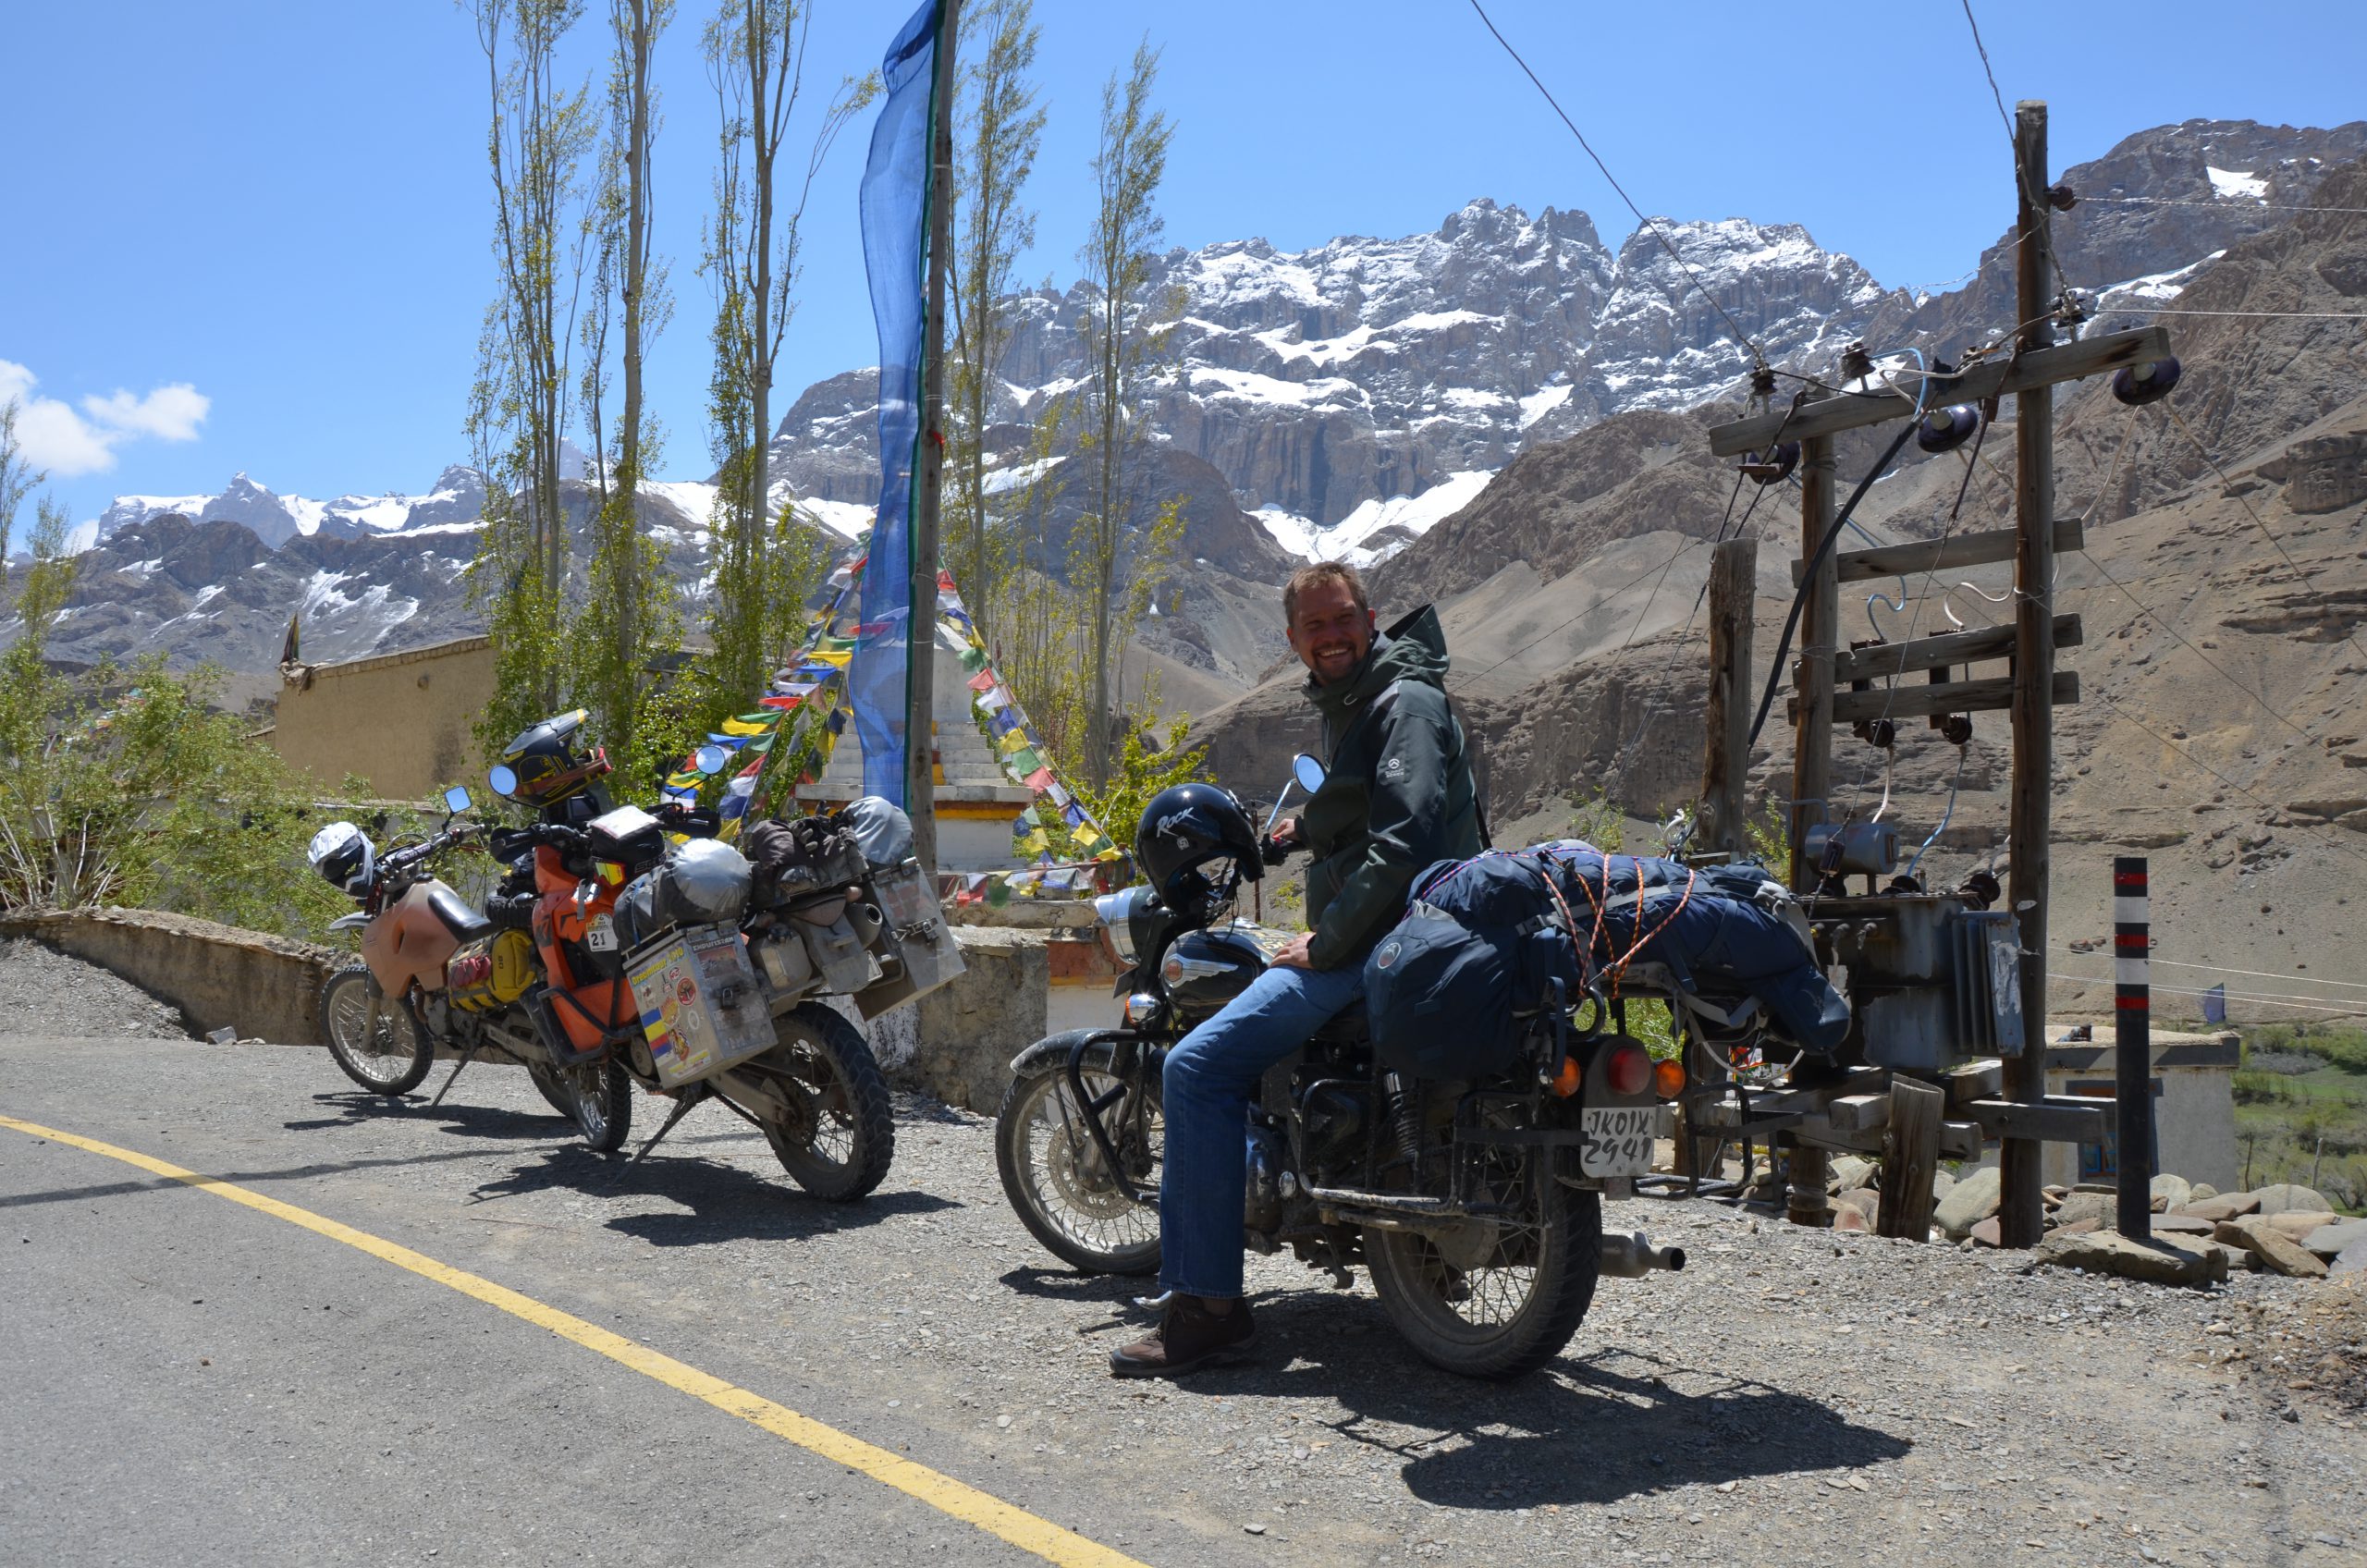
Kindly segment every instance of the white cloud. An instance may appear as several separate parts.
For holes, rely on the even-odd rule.
[[[210,408],[210,399],[188,384],[171,384],[137,396],[124,389],[82,399],[82,412],[57,399],[33,395],[37,379],[27,366],[0,359],[0,405],[14,401],[18,405],[18,437],[31,465],[65,479],[112,468],[117,447],[141,437],[180,442],[196,439]]]
[[[103,398],[92,395],[82,399],[83,410],[102,424],[128,434],[148,435],[168,441],[193,441],[210,408],[210,399],[185,383],[165,386],[138,398],[121,388]]]

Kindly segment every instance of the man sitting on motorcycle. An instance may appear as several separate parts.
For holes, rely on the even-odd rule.
[[[1287,638],[1310,672],[1304,692],[1321,716],[1328,776],[1299,815],[1274,833],[1278,845],[1312,852],[1305,901],[1309,930],[1291,941],[1239,997],[1184,1037],[1167,1057],[1162,1082],[1165,1146],[1159,1210],[1165,1314],[1152,1336],[1111,1353],[1112,1372],[1122,1377],[1173,1376],[1245,1346],[1254,1330],[1242,1286],[1245,1124],[1265,1072],[1294,1054],[1321,1024],[1362,999],[1365,956],[1402,914],[1407,885],[1429,863],[1479,853],[1482,839],[1470,758],[1441,684],[1449,665],[1439,619],[1427,605],[1380,634],[1360,576],[1345,563],[1323,562],[1300,569],[1283,589]]]

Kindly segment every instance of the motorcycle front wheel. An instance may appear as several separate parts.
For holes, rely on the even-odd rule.
[[[996,1127],[997,1163],[1006,1196],[1030,1234],[1062,1261],[1088,1273],[1135,1275],[1155,1273],[1161,1263],[1158,1209],[1138,1202],[1113,1174],[1086,1125],[1061,1060],[1022,1074],[1008,1088],[999,1109]],[[1164,1130],[1158,1074],[1139,1072],[1132,1083],[1114,1075],[1108,1049],[1090,1050],[1079,1072],[1088,1098],[1102,1105],[1103,1122],[1120,1154],[1127,1182],[1156,1191],[1163,1158]]]
[[[409,1007],[398,998],[387,998],[366,968],[358,964],[335,971],[324,985],[319,1004],[324,1029],[334,1060],[350,1079],[364,1089],[386,1096],[400,1096],[417,1086],[430,1068],[434,1047]]]
[[[1366,1230],[1363,1240],[1375,1291],[1393,1327],[1422,1357],[1450,1373],[1499,1381],[1535,1370],[1557,1355],[1572,1338],[1590,1304],[1600,1273],[1601,1220],[1599,1194],[1567,1188],[1546,1172],[1541,1192],[1519,1219],[1472,1220],[1435,1236],[1403,1231]]]
[[[554,1070],[539,1062],[530,1061],[527,1066],[532,1083],[553,1109],[572,1121],[576,1115],[575,1098],[562,1084]]]
[[[791,1109],[787,1121],[764,1120],[760,1124],[785,1170],[806,1193],[829,1202],[851,1202],[870,1194],[885,1178],[893,1157],[894,1125],[886,1080],[861,1031],[844,1016],[816,1002],[802,1003],[776,1020],[777,1045],[742,1066],[740,1072],[756,1070]]]
[[[610,1057],[590,1062],[553,1069],[535,1069],[537,1085],[553,1104],[575,1122],[587,1145],[595,1153],[611,1153],[620,1147],[629,1134],[632,1109],[632,1083],[622,1065]],[[543,1074],[547,1072],[550,1086],[545,1087]]]

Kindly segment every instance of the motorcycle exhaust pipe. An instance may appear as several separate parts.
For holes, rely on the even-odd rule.
[[[1654,1246],[1641,1231],[1627,1234],[1606,1234],[1601,1238],[1600,1272],[1602,1276],[1638,1280],[1653,1270],[1681,1271],[1686,1266],[1686,1252],[1677,1246]]]

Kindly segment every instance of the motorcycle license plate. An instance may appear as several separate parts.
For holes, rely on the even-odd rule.
[[[1587,1176],[1611,1178],[1639,1176],[1650,1172],[1659,1113],[1657,1106],[1585,1109],[1581,1114],[1580,1170]]]
[[[586,927],[585,947],[592,952],[613,952],[618,949],[619,940],[610,916],[601,915],[593,919]]]

